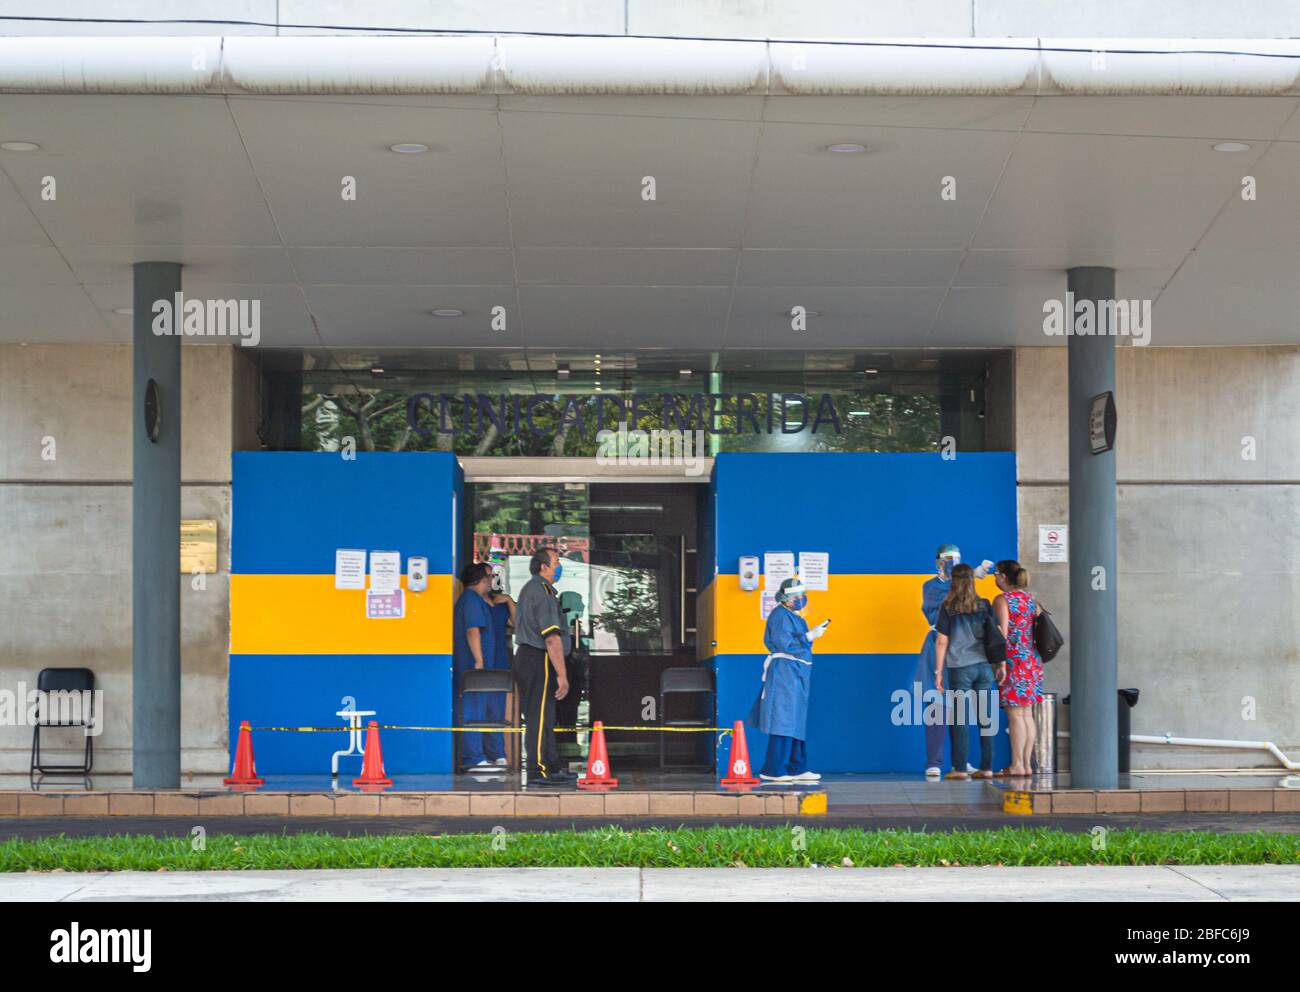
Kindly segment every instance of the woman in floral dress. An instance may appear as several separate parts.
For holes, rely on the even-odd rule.
[[[995,580],[1002,593],[994,601],[993,606],[998,625],[1007,642],[1007,664],[997,666],[996,677],[1000,687],[1001,702],[1008,715],[1011,754],[1010,764],[1002,774],[1011,777],[1029,776],[1032,772],[1032,753],[1036,732],[1032,706],[1042,699],[1043,667],[1034,642],[1035,619],[1042,608],[1028,589],[1030,573],[1014,560],[1002,560],[996,564]]]

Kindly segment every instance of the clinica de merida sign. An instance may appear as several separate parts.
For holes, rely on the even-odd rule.
[[[637,393],[626,396],[609,393],[544,394],[437,394],[424,392],[412,394],[407,400],[407,423],[412,431],[424,438],[437,434],[478,434],[492,427],[501,435],[531,434],[544,437],[562,430],[639,430],[650,427],[683,432],[702,431],[709,434],[756,434],[841,433],[841,422],[830,393],[807,395],[799,393]]]

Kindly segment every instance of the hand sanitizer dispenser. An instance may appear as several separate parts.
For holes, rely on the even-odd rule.
[[[759,586],[759,560],[757,556],[741,556],[739,560],[739,572],[740,588],[744,591],[756,591]]]
[[[409,556],[408,561],[408,590],[414,593],[425,591],[427,587],[428,567],[427,558],[422,556]]]

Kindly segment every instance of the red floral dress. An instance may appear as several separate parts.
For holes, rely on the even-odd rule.
[[[1040,701],[1042,697],[1043,667],[1034,643],[1034,623],[1037,611],[1035,598],[1026,590],[1013,590],[1003,594],[1008,608],[1007,653],[1008,674],[1000,689],[1001,704],[1010,707],[1028,706]]]

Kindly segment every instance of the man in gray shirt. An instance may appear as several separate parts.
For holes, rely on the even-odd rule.
[[[554,585],[563,570],[558,553],[553,547],[537,549],[530,562],[531,577],[520,593],[516,609],[515,634],[517,646],[512,665],[520,690],[530,784],[566,784],[576,781],[577,776],[560,767],[554,732],[556,701],[565,698],[569,691],[565,659],[570,647],[570,637]]]

